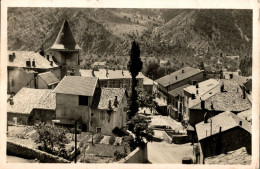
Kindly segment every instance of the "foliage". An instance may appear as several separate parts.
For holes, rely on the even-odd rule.
[[[98,133],[95,139],[95,143],[99,143],[104,137],[103,135],[99,133],[99,135]]]
[[[130,145],[132,149],[139,147],[144,148],[145,145],[144,138],[148,141],[152,141],[154,133],[153,130],[148,127],[149,123],[151,122],[151,118],[149,117],[142,116],[138,115],[136,115],[127,123],[131,123],[134,127],[133,128],[133,132],[136,136],[133,143],[132,141]]]
[[[67,130],[63,128],[59,127],[56,127],[49,124],[45,124],[41,123],[39,126],[35,126],[35,128],[39,136],[35,141],[36,143],[40,144],[39,149],[40,149],[47,152],[52,154],[57,155],[64,158],[68,158],[67,152],[65,148],[65,144],[69,143],[69,141],[66,137],[65,135],[67,132]]]
[[[142,108],[147,107],[151,109],[151,113],[152,111],[152,110],[157,108],[158,105],[156,101],[155,102],[156,95],[155,93],[149,94],[145,91],[143,90],[138,90],[138,102],[140,107]]]
[[[159,63],[154,62],[150,62],[152,63],[149,63],[146,67],[145,75],[150,78],[153,79],[157,79],[158,77],[158,73],[157,72],[159,67],[160,67]]]
[[[132,79],[131,102],[129,108],[128,114],[128,118],[131,119],[138,111],[138,106],[137,99],[138,97],[136,89],[137,85],[137,82],[136,77],[141,70],[142,70],[143,62],[141,61],[140,54],[140,50],[139,46],[137,42],[133,41],[132,43],[132,47],[130,53],[130,59],[128,63],[127,67],[132,77]]]
[[[109,140],[109,144],[112,145],[114,144],[115,140],[115,136],[111,136]]]
[[[120,137],[128,135],[128,132],[124,129],[123,128],[119,129],[120,128],[116,127],[112,130],[112,133]]]
[[[127,156],[127,152],[123,151],[124,152],[121,152],[117,150],[114,152],[114,161],[117,161]]]

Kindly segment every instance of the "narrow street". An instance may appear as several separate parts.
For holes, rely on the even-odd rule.
[[[189,157],[193,158],[193,147],[190,143],[182,144],[168,144],[168,143],[164,141],[162,142],[149,142],[148,145],[148,158],[149,162],[156,164],[166,163],[171,164],[181,164],[182,162],[182,158],[185,157]]]

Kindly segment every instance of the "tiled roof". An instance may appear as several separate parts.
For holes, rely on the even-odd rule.
[[[225,111],[227,110],[239,112],[237,111],[244,111],[250,109],[252,105],[248,99],[243,99],[242,97],[243,93],[241,89],[237,83],[233,80],[222,79],[221,82],[223,82],[225,91],[227,92],[220,92],[207,98],[208,99],[202,98],[202,100],[205,100],[205,109],[213,111]],[[191,109],[201,109],[201,106],[200,101],[199,103],[191,107]],[[211,103],[213,103],[213,110],[211,107]],[[238,89],[238,93],[237,91]]]
[[[163,86],[166,87],[180,81],[195,75],[201,72],[203,72],[199,69],[198,69],[190,67],[187,67],[183,68],[177,71],[172,73],[169,75],[164,76],[156,80],[156,82],[157,82]],[[184,73],[181,72],[184,70]],[[177,80],[176,78],[177,76]]]
[[[231,151],[226,154],[222,154],[215,156],[205,158],[205,164],[209,164],[226,165],[236,165],[240,164],[245,165],[250,165],[251,163],[252,156],[248,154],[246,148],[244,147],[241,148],[233,151]]]
[[[26,88],[22,88],[13,98],[14,103],[12,106],[8,101],[7,108],[7,112],[17,113],[26,114],[30,114],[30,113],[34,108],[36,109],[40,109],[55,110],[56,108],[56,94],[51,92],[53,91],[49,89],[38,89]]]
[[[99,66],[103,65],[102,66],[106,65],[106,62],[94,62],[93,64],[94,66],[98,66],[101,65]]]
[[[175,89],[168,92],[168,93],[174,97],[177,97],[178,95],[183,96],[184,94],[184,88],[188,87],[189,86],[191,85],[187,84],[185,85],[184,85]]]
[[[93,96],[97,83],[97,78],[95,77],[90,77],[72,76],[65,76],[61,81],[56,87],[53,91],[55,93],[69,94],[74,95]]]
[[[55,42],[51,48],[51,49],[60,50],[80,50],[80,47],[77,45],[72,33],[71,29],[67,20],[65,20],[59,32]]]
[[[243,85],[249,80],[252,78],[250,77],[241,76],[237,75],[233,75],[233,80],[237,82],[238,84],[242,86]]]
[[[131,77],[131,75],[129,71],[127,70],[112,70],[100,69],[96,71],[94,71],[94,77],[96,77],[100,79],[100,80],[111,79],[130,79]],[[86,77],[93,77],[93,70],[90,70],[80,69],[80,72],[81,76]],[[140,71],[137,77],[138,79],[143,78],[143,75]],[[108,70],[108,75],[107,73]]]
[[[144,85],[153,85],[154,83],[155,82],[151,79],[145,76],[144,75],[143,84]]]
[[[111,105],[114,111],[117,111],[120,104],[125,94],[125,89],[121,88],[98,88],[96,91],[93,99],[92,108],[96,109],[107,110],[109,109],[109,100],[111,100]],[[114,106],[115,96],[117,96],[118,104],[118,106],[116,107]]]
[[[42,56],[40,54],[33,51],[8,51],[8,56],[13,54],[14,53],[15,53],[15,57],[13,61],[10,61],[8,58],[8,66],[13,67],[22,67],[33,68],[44,69],[48,69],[56,67],[58,67],[53,61],[53,66],[51,66],[50,61],[49,61]],[[35,67],[32,66],[32,62],[31,64],[31,67],[27,67],[26,64],[26,60],[27,62],[30,58],[31,63],[34,59],[35,61]]]
[[[219,114],[211,118],[208,119],[208,123],[204,123],[204,121],[201,122],[195,125],[198,138],[198,140],[201,140],[206,138],[210,136],[211,130],[211,124],[210,119],[212,120],[212,135],[218,134],[219,132],[220,126],[221,128],[221,132],[223,132],[236,127],[240,127],[249,132],[250,134],[251,132],[251,124],[247,121],[239,117],[233,113],[228,111]],[[241,121],[242,121],[242,125],[241,127],[239,123]]]
[[[41,73],[37,75],[42,78],[44,82],[48,85],[51,85],[59,82],[59,79],[51,72],[44,72],[46,73]]]

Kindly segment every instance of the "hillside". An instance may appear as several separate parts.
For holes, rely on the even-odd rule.
[[[8,50],[34,50],[38,51],[43,44],[43,49],[48,49],[54,41],[62,22],[66,18],[69,22],[76,40],[82,49],[81,56],[84,64],[90,65],[92,61],[99,60],[104,60],[109,62],[111,66],[121,67],[126,66],[130,42],[134,39],[139,42],[141,50],[141,54],[144,58],[151,57],[158,59],[165,59],[170,61],[170,66],[175,70],[185,65],[197,67],[202,59],[205,65],[210,65],[216,69],[224,68],[234,71],[239,67],[244,75],[251,75],[252,49],[252,11],[248,10],[203,10],[181,9],[98,9],[90,8],[86,9],[58,8],[8,8]],[[238,63],[225,57],[231,55],[239,55],[242,62]]]

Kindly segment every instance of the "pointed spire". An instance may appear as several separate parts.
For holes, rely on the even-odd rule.
[[[55,42],[51,48],[51,49],[58,50],[64,50],[62,51],[71,50],[80,50],[80,47],[77,45],[72,33],[71,29],[67,20],[65,20],[61,28],[55,41]]]

